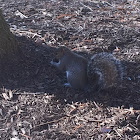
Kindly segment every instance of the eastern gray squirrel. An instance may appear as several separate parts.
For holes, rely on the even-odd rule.
[[[57,49],[54,59],[51,62],[51,64],[55,66],[62,71],[65,71],[66,73],[68,83],[65,83],[65,86],[69,86],[76,89],[83,89],[87,87],[87,85],[89,85],[93,87],[98,87],[98,89],[101,89],[109,87],[121,81],[123,77],[123,70],[121,64],[121,62],[115,58],[112,54],[106,52],[100,53],[93,55],[89,61],[84,57],[73,52],[66,47],[62,47],[62,46],[58,48]]]

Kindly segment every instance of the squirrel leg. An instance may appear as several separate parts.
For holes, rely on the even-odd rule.
[[[68,82],[63,85],[67,87],[72,87],[68,80],[68,79],[70,72],[68,71],[66,71],[66,75],[67,79]]]

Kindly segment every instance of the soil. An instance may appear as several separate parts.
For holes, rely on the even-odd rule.
[[[9,64],[9,68],[4,70],[5,72],[1,79],[0,86],[1,86],[0,103],[0,140],[58,140],[82,140],[96,139],[103,140],[136,140],[140,139],[140,2],[136,1],[128,1],[124,0],[112,1],[108,0],[104,1],[78,0],[27,0],[0,0],[0,8],[2,8],[5,18],[17,40],[21,51],[19,60],[13,61]],[[102,90],[98,92],[92,91],[75,90],[64,86],[66,79],[65,73],[60,72],[49,63],[54,57],[55,49],[61,45],[65,45],[73,51],[84,56],[89,59],[93,54],[101,52],[107,52],[111,53],[121,61],[125,72],[124,80],[121,86],[114,87]]]

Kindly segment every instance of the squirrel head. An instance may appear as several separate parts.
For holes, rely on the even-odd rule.
[[[53,60],[53,61],[58,62],[59,62],[60,59],[69,52],[70,52],[70,50],[64,46],[59,46],[61,47],[57,48],[56,52],[55,57]]]

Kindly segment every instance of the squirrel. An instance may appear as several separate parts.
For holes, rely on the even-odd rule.
[[[113,56],[112,54],[105,52],[95,54],[91,57],[89,61],[84,57],[73,52],[66,47],[62,46],[58,48],[55,55],[55,57],[51,62],[51,64],[55,66],[62,71],[65,71],[68,83],[66,83],[63,85],[71,87],[75,89],[86,89],[89,85],[96,89],[97,90],[106,88],[114,85],[119,82],[123,79],[123,69],[120,61]]]

